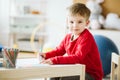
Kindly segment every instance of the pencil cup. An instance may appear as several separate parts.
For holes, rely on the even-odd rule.
[[[8,68],[15,68],[16,66],[16,62],[17,56],[19,52],[19,50],[18,49],[8,48],[10,49],[6,48],[4,49],[3,50],[3,67]]]

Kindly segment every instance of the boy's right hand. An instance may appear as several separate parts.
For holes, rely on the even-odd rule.
[[[39,56],[43,58],[44,60],[46,56],[46,54],[45,53],[39,53]]]
[[[46,57],[45,53],[39,53],[38,52],[37,57],[39,61],[40,62],[45,59],[45,55]]]

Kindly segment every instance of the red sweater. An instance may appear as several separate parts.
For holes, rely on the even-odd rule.
[[[101,63],[99,52],[97,46],[93,37],[91,33],[86,29],[79,35],[79,37],[73,41],[71,41],[71,38],[72,34],[67,34],[65,38],[62,41],[58,47],[55,47],[57,48],[51,51],[46,53],[46,59],[50,58],[52,60],[53,64],[85,64],[86,66],[86,72],[90,74],[91,76],[95,78],[95,80],[102,80],[103,76],[102,64]],[[62,56],[66,53],[69,56]]]

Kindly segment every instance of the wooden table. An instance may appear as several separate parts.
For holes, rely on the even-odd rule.
[[[12,69],[0,68],[0,80],[21,80],[29,79],[44,78],[56,77],[69,76],[80,75],[80,80],[85,80],[85,65],[78,64],[70,65],[50,65],[40,64],[37,66],[28,66],[20,67]]]

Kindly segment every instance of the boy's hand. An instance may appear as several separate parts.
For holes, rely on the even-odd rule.
[[[42,61],[40,60],[44,60],[46,55],[44,54],[46,53],[38,53],[37,57],[40,62]]]
[[[46,55],[45,53],[39,53],[39,57],[40,56],[45,59]]]
[[[53,62],[49,59],[45,59],[47,60],[41,60],[43,61],[39,63],[43,64],[53,64]]]

